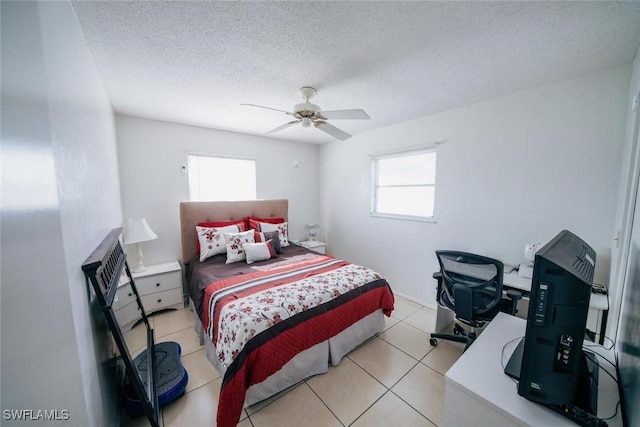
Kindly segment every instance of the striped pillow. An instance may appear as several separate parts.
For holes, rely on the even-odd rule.
[[[257,261],[261,261],[276,257],[277,255],[274,248],[273,249],[272,240],[269,240],[265,242],[253,243],[246,243],[242,245],[246,255],[246,259],[247,265]]]

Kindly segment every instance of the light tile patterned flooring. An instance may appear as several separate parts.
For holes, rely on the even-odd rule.
[[[396,296],[395,310],[390,318],[386,318],[386,327],[384,331],[355,350],[325,374],[312,377],[264,401],[245,409],[238,427],[332,426],[442,426],[445,385],[444,374],[462,354],[463,346],[441,340],[435,349],[429,343],[429,334],[435,326],[435,311]],[[161,415],[165,426],[214,426],[221,379],[206,357],[204,347],[200,346],[193,328],[192,312],[187,310],[161,312],[150,317],[157,341],[177,341],[182,346],[182,362],[190,376],[185,395],[162,408]],[[126,427],[148,425],[145,419],[139,418],[126,423]]]

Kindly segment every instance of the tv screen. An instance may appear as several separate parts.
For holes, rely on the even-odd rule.
[[[562,405],[561,409],[566,412],[566,405],[595,414],[597,386],[589,387],[593,377],[593,367],[589,358],[584,355],[583,346],[596,258],[595,251],[579,237],[564,229],[535,254],[531,291],[525,336],[516,349],[505,369],[506,373],[518,379],[518,393],[529,400],[550,406],[555,409]]]

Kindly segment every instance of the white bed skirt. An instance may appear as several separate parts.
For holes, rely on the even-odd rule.
[[[355,323],[348,328],[326,341],[319,343],[295,356],[277,372],[262,382],[251,386],[247,391],[244,406],[248,407],[273,395],[311,376],[327,372],[329,364],[334,366],[338,365],[343,357],[351,351],[372,337],[384,330],[385,324],[383,310],[379,309]],[[195,317],[195,330],[199,337],[200,343],[204,345],[208,359],[223,376],[223,372],[219,365],[213,343],[205,337],[201,323],[194,311],[192,302],[190,300],[190,307]]]

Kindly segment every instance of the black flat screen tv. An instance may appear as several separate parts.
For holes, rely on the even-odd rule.
[[[535,254],[531,291],[525,336],[518,345],[505,369],[505,373],[518,379],[518,393],[526,399],[545,405],[583,424],[572,415],[579,414],[584,417],[593,424],[596,411],[597,393],[597,370],[583,349],[596,257],[594,250],[580,238],[567,230],[563,230]]]

